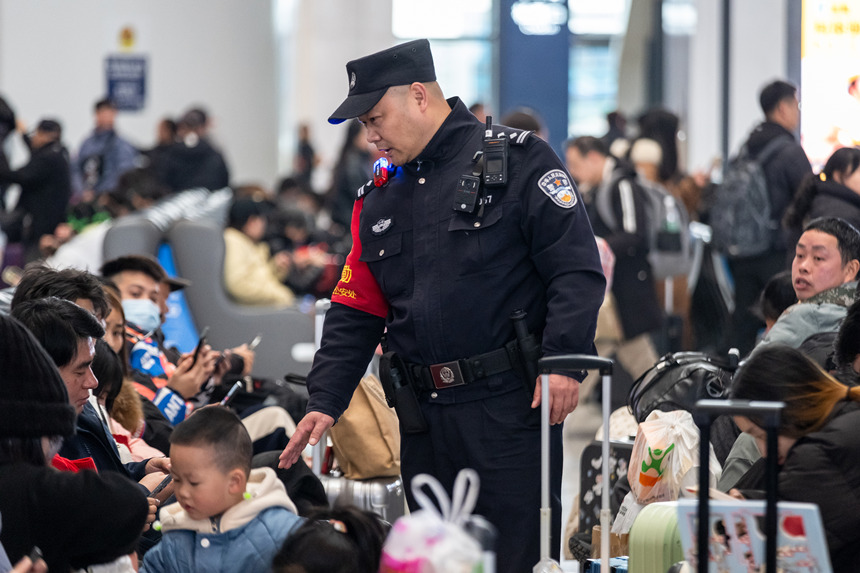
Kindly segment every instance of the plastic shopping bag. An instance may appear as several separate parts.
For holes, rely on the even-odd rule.
[[[450,499],[438,480],[426,474],[417,474],[411,485],[414,497],[422,509],[400,518],[395,522],[383,548],[380,573],[471,573],[482,563],[483,553],[479,542],[465,532],[464,526],[468,520],[477,500],[479,478],[475,470],[465,469],[459,473],[455,482],[453,494]],[[421,488],[426,485],[433,492],[439,507],[434,504]]]
[[[631,490],[625,498],[613,524],[612,533],[627,533],[640,509],[649,503],[676,500],[683,488],[697,484],[699,460],[699,430],[695,425],[690,412],[683,410],[667,412],[655,410],[639,425],[628,470],[628,478]],[[711,486],[715,484],[721,473],[721,468],[711,445],[709,462]]]

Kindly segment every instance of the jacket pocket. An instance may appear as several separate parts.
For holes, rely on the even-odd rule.
[[[410,295],[412,290],[413,272],[411,259],[403,254],[404,245],[411,233],[402,232],[378,237],[367,238],[366,242],[362,241],[362,252],[359,260],[367,264],[387,299],[392,300]]]

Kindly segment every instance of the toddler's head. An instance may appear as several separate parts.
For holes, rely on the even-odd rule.
[[[273,562],[273,573],[376,573],[379,569],[382,546],[390,527],[376,514],[351,506],[336,506],[330,510],[326,509],[312,512],[301,526],[288,536]]]
[[[208,407],[199,410],[177,426],[170,437],[170,449],[171,471],[177,500],[191,519],[204,519],[220,515],[233,506],[242,501],[249,473],[252,454],[252,443],[248,433],[237,416],[226,408]]]

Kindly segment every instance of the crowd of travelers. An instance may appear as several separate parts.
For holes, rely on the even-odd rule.
[[[271,453],[283,450],[305,409],[302,398],[281,387],[247,384],[254,376],[254,350],[246,344],[223,350],[204,345],[185,355],[164,342],[168,294],[185,286],[147,253],[106,260],[98,271],[53,268],[43,262],[89,226],[148,208],[172,194],[192,188],[234,189],[223,234],[225,249],[223,288],[238,304],[269,307],[296,306],[300,300],[330,297],[351,244],[349,230],[356,190],[372,176],[373,155],[360,122],[349,122],[327,191],[312,188],[318,160],[307,126],[302,126],[294,172],[270,190],[257,185],[234,185],[223,154],[210,138],[208,111],[197,107],[159,123],[157,144],[139,150],[117,133],[115,104],[105,98],[94,105],[94,129],[73,154],[64,145],[60,120],[44,117],[30,130],[0,98],[0,142],[18,132],[31,153],[28,162],[13,168],[0,152],[0,258],[3,268],[0,301],[0,496],[0,571],[66,571],[110,564],[117,571],[376,571],[389,525],[373,513],[353,507],[329,507],[321,484],[304,463],[282,470]],[[819,504],[835,571],[849,571],[860,556],[860,516],[852,493],[860,484],[860,442],[854,429],[860,361],[860,303],[856,297],[860,256],[860,148],[839,147],[816,174],[796,138],[800,114],[795,86],[778,80],[760,90],[762,120],[738,152],[760,163],[769,196],[771,234],[761,253],[740,258],[718,250],[706,233],[692,239],[700,254],[678,273],[658,272],[661,239],[706,228],[721,190],[708,174],[688,174],[682,169],[679,116],[660,108],[639,115],[634,135],[620,112],[611,112],[605,136],[579,136],[566,142],[562,157],[582,196],[611,282],[597,323],[596,350],[620,363],[621,392],[669,351],[694,350],[723,354],[735,347],[744,359],[729,391],[733,398],[786,401],[780,435],[779,499]],[[725,463],[719,487],[740,496],[763,489],[763,431],[758,419],[736,418],[739,436]],[[506,119],[537,132],[545,131],[536,113],[518,109]],[[219,404],[234,383],[242,383],[243,399],[226,406]],[[654,203],[655,192],[674,211],[666,216]],[[11,185],[18,186],[17,201],[3,202]]]

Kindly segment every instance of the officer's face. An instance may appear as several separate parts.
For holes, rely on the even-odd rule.
[[[358,118],[366,127],[368,142],[387,155],[394,165],[403,165],[417,157],[427,143],[424,131],[418,123],[420,116],[419,106],[409,86],[395,86],[390,88],[373,109]]]

